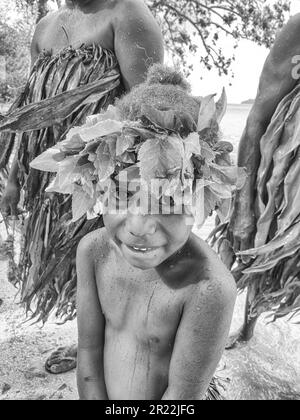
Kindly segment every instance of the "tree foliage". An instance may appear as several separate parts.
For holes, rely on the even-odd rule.
[[[208,69],[217,68],[220,74],[227,74],[234,59],[234,54],[228,57],[222,50],[222,41],[226,35],[232,39],[235,49],[240,39],[246,39],[269,48],[274,41],[276,33],[283,25],[290,9],[290,0],[278,0],[271,5],[268,0],[147,0],[148,5],[161,24],[165,37],[165,41],[175,60],[185,65],[187,62],[186,57],[190,54],[198,54],[200,62]]]
[[[17,95],[19,91],[25,83],[27,77],[30,64],[30,43],[34,29],[34,23],[35,5],[29,6],[22,0],[18,0],[14,3],[9,0],[1,0],[0,17],[0,55],[3,66],[0,77],[0,100],[8,101]]]

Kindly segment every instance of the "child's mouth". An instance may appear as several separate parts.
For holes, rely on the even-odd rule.
[[[153,248],[143,247],[139,247],[126,245],[128,249],[129,248],[132,251],[138,253],[146,254],[154,251],[159,248],[155,248],[151,247]]]

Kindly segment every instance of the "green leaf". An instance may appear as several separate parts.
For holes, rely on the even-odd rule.
[[[182,140],[175,136],[170,137],[158,137],[148,140],[142,145],[138,154],[138,160],[140,161],[141,177],[147,181],[157,178],[167,178],[169,171],[180,169],[183,167],[184,155],[184,149]]]
[[[95,200],[90,198],[91,197],[84,192],[81,187],[76,186],[76,187],[72,195],[72,213],[73,217],[72,222],[76,222],[78,220],[83,216],[89,211],[93,211],[92,210],[95,204]]]
[[[247,177],[246,172],[243,168],[241,168],[234,166],[220,166],[211,162],[210,166],[211,176],[213,180],[219,183],[229,184],[237,187],[235,188],[240,189],[244,186]]]
[[[161,111],[149,105],[144,104],[142,107],[141,112],[142,112],[142,116],[146,117],[150,122],[159,127],[168,130],[174,130],[176,126],[176,116],[174,110]]]
[[[89,169],[83,169],[81,172],[80,180],[81,186],[83,190],[90,198],[94,198],[96,195],[96,184],[93,183],[93,178],[92,171]]]
[[[134,164],[136,161],[136,157],[135,153],[129,152],[124,152],[120,157],[120,162],[127,164]]]
[[[218,202],[219,201],[224,200],[231,199],[232,195],[232,188],[228,185],[224,184],[220,184],[213,182],[215,183],[210,184],[208,187],[215,196],[216,196]]]
[[[215,118],[219,125],[222,120],[226,112],[227,106],[227,97],[225,88],[223,88],[221,97],[220,98],[217,102],[216,105],[216,109]]]
[[[30,164],[30,166],[34,169],[46,172],[58,172],[59,168],[59,162],[55,160],[55,156],[61,155],[60,154],[60,150],[56,147],[52,148],[50,148],[34,159]]]
[[[210,128],[212,120],[213,120],[216,112],[216,107],[214,99],[215,95],[209,95],[209,96],[202,98],[199,114],[198,119],[197,129],[199,133],[200,132],[207,128]]]
[[[97,157],[94,163],[99,178],[99,182],[103,182],[113,174],[115,170],[116,162],[116,139],[109,141],[103,141],[99,146],[96,152]]]
[[[134,146],[136,138],[134,136],[124,133],[122,133],[122,135],[118,137],[116,144],[116,156],[120,156],[124,154],[127,150],[132,148]]]
[[[96,124],[92,126],[83,126],[80,132],[81,137],[86,143],[96,139],[100,137],[103,137],[108,136],[114,134],[120,134],[125,123],[113,120],[107,120],[105,121],[101,121]]]
[[[186,157],[189,160],[192,156],[193,155],[200,155],[201,153],[200,141],[198,133],[191,133],[190,135],[183,140],[184,144],[185,151]]]
[[[120,110],[116,107],[111,105],[110,104],[106,111],[102,112],[102,113],[89,116],[86,119],[86,125],[89,126],[93,126],[100,122],[102,122],[108,120],[122,121]]]
[[[213,147],[213,151],[219,155],[232,153],[234,149],[233,144],[227,141],[218,141]]]
[[[82,154],[84,155],[79,155],[79,157],[76,165],[80,170],[80,167],[85,167],[87,165],[91,165],[91,162],[89,160],[89,155],[87,154]]]
[[[76,172],[76,166],[79,159],[79,156],[75,156],[73,157],[69,157],[67,158],[59,164],[59,167],[58,176],[60,192],[66,194],[72,194],[74,190],[74,183],[78,177],[78,175]]]
[[[153,130],[147,129],[144,127],[136,125],[137,126],[132,125],[130,126],[125,126],[122,132],[123,134],[127,136],[127,135],[137,137],[139,137],[141,141],[144,141],[153,138]]]
[[[206,219],[209,213],[205,207],[205,189],[204,184],[198,182],[194,194],[193,212],[195,219],[195,224],[197,228],[201,228],[205,222]]]
[[[61,162],[66,158],[66,154],[65,152],[62,152],[55,154],[53,157],[54,160],[59,163],[60,162]]]
[[[201,151],[201,157],[205,159],[208,162],[212,162],[215,160],[216,156],[216,155],[212,149],[205,141],[201,140],[200,139]]]
[[[82,150],[85,146],[85,144],[81,136],[82,129],[81,125],[80,127],[74,127],[69,130],[66,136],[66,139],[61,142],[59,142],[57,146],[59,147],[61,151],[78,151]]]
[[[223,200],[220,202],[218,204],[216,211],[222,224],[229,220],[231,213],[232,202],[232,198],[228,198],[228,199]]]
[[[206,186],[208,187],[204,187],[204,200],[205,218],[206,218],[211,215],[212,215],[213,211],[215,211],[218,203],[219,201],[219,196],[209,187],[211,186]]]
[[[138,165],[133,165],[129,167],[119,172],[119,173],[115,178],[118,182],[122,183],[124,181],[127,183],[133,180],[139,180],[140,178],[140,169]]]
[[[211,216],[213,212],[217,210],[222,217],[223,218],[228,218],[229,206],[228,200],[232,201],[231,200],[232,193],[230,187],[226,185],[220,185],[206,181],[201,182],[197,182],[195,193],[195,222],[198,227],[202,226],[207,218],[207,217]]]
[[[46,188],[45,192],[50,193],[63,193],[65,192],[61,191],[59,180],[59,176],[57,175],[50,183],[48,187]]]
[[[173,197],[175,202],[176,203],[180,202],[180,199],[182,201],[183,196],[182,187],[182,183],[180,177],[180,173],[176,176],[175,176],[171,179],[170,180],[166,179],[162,186],[162,195],[164,195],[168,197]]]

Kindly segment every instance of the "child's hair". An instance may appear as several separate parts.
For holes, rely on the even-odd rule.
[[[200,100],[190,95],[190,86],[181,73],[175,70],[160,64],[156,64],[149,69],[146,81],[133,89],[132,91],[117,102],[117,107],[120,109],[123,120],[137,120],[142,117],[142,105],[148,105],[162,111],[170,109],[180,112],[188,113],[193,119],[197,123],[200,105]]]

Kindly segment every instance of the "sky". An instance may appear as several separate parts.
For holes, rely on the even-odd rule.
[[[233,71],[235,75],[234,79],[227,77],[220,77],[216,71],[204,71],[197,66],[197,56],[193,60],[195,69],[190,78],[193,94],[200,96],[204,96],[213,93],[221,93],[223,87],[225,87],[227,94],[229,103],[240,103],[246,100],[255,98],[260,75],[265,61],[269,52],[266,48],[260,47],[249,41],[241,41],[236,52],[236,60],[232,67]],[[293,15],[300,12],[300,0],[292,0],[291,15]],[[228,40],[228,45],[224,45],[225,52],[228,47],[229,55],[232,50],[232,41]],[[229,85],[231,81],[232,86]],[[202,75],[202,81],[200,78]]]

